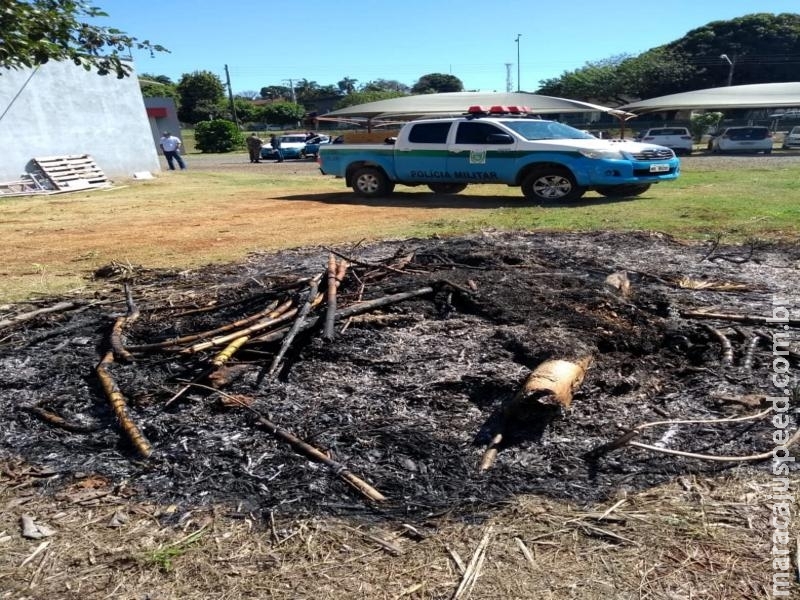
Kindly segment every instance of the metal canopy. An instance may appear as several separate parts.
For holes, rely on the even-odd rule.
[[[363,119],[369,121],[396,119],[410,119],[416,117],[462,115],[471,106],[479,105],[488,107],[497,105],[508,106],[527,106],[535,114],[590,112],[603,112],[617,114],[621,111],[607,107],[569,99],[517,92],[513,93],[454,92],[447,93],[407,96],[357,105],[333,111],[320,116],[321,120],[354,120]]]
[[[800,82],[784,82],[731,86],[698,90],[669,95],[631,103],[621,106],[619,109],[639,114],[671,110],[757,108],[800,107]]]

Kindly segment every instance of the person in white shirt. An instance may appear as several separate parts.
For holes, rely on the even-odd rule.
[[[176,161],[181,170],[186,169],[186,165],[179,153],[182,143],[178,137],[174,136],[168,131],[164,131],[159,143],[159,144],[162,149],[170,170],[175,170],[174,162]]]

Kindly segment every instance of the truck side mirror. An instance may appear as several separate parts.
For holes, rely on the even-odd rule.
[[[488,135],[486,139],[486,143],[491,144],[513,144],[514,141],[511,135],[504,133],[493,133]]]

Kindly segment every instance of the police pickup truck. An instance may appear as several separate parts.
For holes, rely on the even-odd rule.
[[[675,179],[679,176],[680,163],[671,149],[657,145],[619,140],[603,140],[559,122],[532,117],[524,107],[471,107],[463,117],[421,119],[406,123],[392,144],[329,144],[320,147],[318,162],[322,173],[342,178],[358,194],[365,197],[380,197],[391,193],[396,184],[412,186],[427,185],[435,194],[456,194],[471,184],[502,184],[521,187],[524,197],[537,202],[577,200],[589,189],[609,198],[633,197],[646,192],[652,184]]]

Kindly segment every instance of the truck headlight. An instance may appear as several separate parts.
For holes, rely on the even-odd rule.
[[[617,150],[599,149],[580,149],[578,152],[587,158],[594,159],[623,159],[624,157],[621,151]]]

